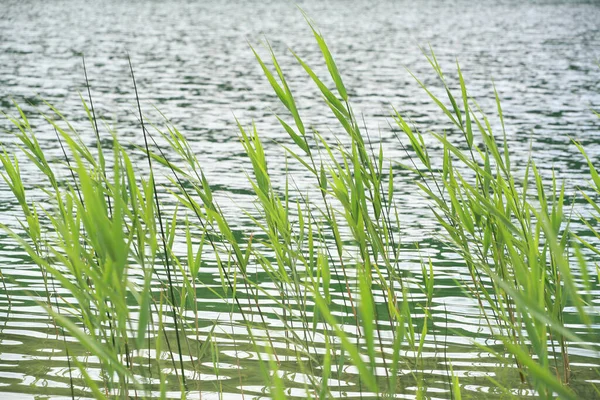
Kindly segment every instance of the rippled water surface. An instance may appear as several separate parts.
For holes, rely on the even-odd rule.
[[[142,144],[126,54],[131,57],[143,106],[151,120],[162,121],[153,106],[160,110],[189,138],[226,212],[241,232],[249,221],[239,209],[253,207],[246,174],[249,164],[237,137],[236,117],[245,125],[255,120],[273,169],[282,168],[285,161],[278,143],[289,140],[272,114],[283,111],[247,44],[258,46],[268,38],[283,67],[306,124],[326,133],[336,128],[313,84],[286,49],[291,48],[326,77],[318,47],[300,12],[288,1],[96,1],[0,1],[0,110],[14,114],[13,99],[29,111],[42,106],[41,98],[55,104],[79,129],[89,143],[95,143],[77,91],[85,92],[81,53],[85,56],[96,112],[127,142]],[[502,100],[509,140],[518,169],[531,153],[547,175],[554,168],[572,193],[586,170],[569,138],[579,138],[596,162],[600,157],[599,120],[590,110],[600,110],[600,4],[596,1],[311,1],[298,2],[318,24],[330,46],[350,93],[354,111],[362,113],[370,133],[384,142],[387,157],[403,162],[405,157],[389,129],[392,105],[410,117],[425,131],[447,129],[446,122],[406,69],[442,94],[420,47],[432,46],[453,87],[455,62],[459,61],[472,96],[491,114],[495,113],[492,78]],[[488,345],[476,303],[455,288],[454,281],[469,276],[455,256],[430,239],[434,223],[426,206],[409,182],[398,181],[395,185],[402,224],[403,266],[408,270],[420,271],[419,256],[431,256],[436,269],[435,317],[426,344],[424,368],[431,397],[449,397],[444,359],[450,359],[467,395],[486,398],[491,385],[488,376],[519,387],[516,371],[498,368],[494,357],[473,346],[466,336]],[[48,316],[37,300],[45,300],[45,287],[38,270],[9,238],[1,237],[0,268],[7,283],[0,291],[0,398],[69,397],[66,355]],[[233,346],[234,340],[243,341],[246,333],[231,328],[230,306],[208,296],[199,303],[203,306],[201,336],[208,333],[214,321],[223,332],[218,350],[219,375],[212,369],[213,358],[199,360],[208,367],[197,378],[205,399],[221,391],[232,397],[261,395],[264,386],[251,346]],[[594,368],[600,367],[600,361],[592,351],[571,347],[574,378],[583,398],[596,396],[587,382],[600,382]],[[0,221],[14,226],[19,208],[3,181],[0,185]],[[49,158],[61,156],[53,133],[34,114],[30,119]],[[282,370],[292,386],[302,389],[303,374],[296,370],[292,351],[290,358],[282,361]],[[330,383],[341,396],[358,397],[355,379]],[[273,303],[266,297],[260,300],[274,330],[281,326]],[[580,332],[594,347],[600,340],[600,318],[592,309],[595,333]],[[217,267],[208,263],[203,282],[221,285]],[[14,139],[2,129],[0,139],[10,150]],[[600,305],[600,288],[594,287],[594,304]],[[340,302],[341,286],[333,296],[333,302]],[[402,389],[409,396],[416,394],[410,386]],[[10,125],[2,119],[0,129]]]

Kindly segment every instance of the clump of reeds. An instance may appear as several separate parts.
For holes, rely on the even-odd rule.
[[[414,277],[401,268],[399,211],[395,202],[395,164],[386,158],[382,143],[373,142],[358,120],[332,54],[317,27],[309,22],[329,73],[333,89],[298,55],[293,55],[321,92],[325,110],[334,116],[344,140],[328,141],[317,128],[305,125],[290,86],[270,46],[268,62],[252,49],[270,85],[288,114],[276,117],[291,143],[281,149],[312,178],[317,193],[314,198],[298,190],[285,171],[270,170],[258,129],[238,122],[241,143],[249,159],[249,182],[257,208],[249,213],[252,236],[236,231],[216,200],[196,154],[181,132],[165,120],[165,127],[150,130],[138,100],[137,104],[144,145],[138,149],[149,162],[144,174],[132,164],[132,150],[107,128],[112,143],[108,155],[102,147],[90,91],[82,104],[98,141],[95,149],[85,145],[72,125],[53,107],[43,117],[55,131],[64,156],[62,166],[48,161],[23,110],[12,120],[22,152],[44,177],[45,202],[32,202],[24,186],[16,156],[1,155],[5,179],[22,209],[22,231],[7,230],[40,268],[45,279],[68,291],[70,300],[57,296],[43,304],[55,323],[98,360],[86,362],[70,353],[68,359],[80,370],[70,383],[99,398],[164,397],[169,389],[185,393],[224,389],[216,384],[201,381],[207,358],[213,363],[212,371],[219,375],[219,340],[227,334],[202,317],[201,295],[205,290],[229,305],[232,326],[246,330],[246,341],[235,344],[252,350],[271,397],[286,398],[293,387],[314,398],[340,397],[342,389],[329,386],[330,379],[345,380],[363,397],[427,396],[424,347],[433,318],[431,307],[435,292],[434,264],[424,261],[422,274]],[[531,159],[522,178],[513,174],[505,132],[499,140],[482,110],[469,96],[459,67],[460,94],[454,96],[433,53],[427,57],[448,95],[449,108],[421,84],[461,136],[460,143],[443,134],[431,133],[443,149],[434,155],[429,150],[422,135],[405,116],[395,111],[393,118],[405,136],[398,145],[405,146],[420,188],[429,199],[450,250],[460,255],[472,279],[458,284],[477,301],[490,338],[501,340],[504,351],[491,350],[503,365],[515,365],[518,378],[543,398],[577,398],[570,383],[569,342],[583,342],[565,323],[564,308],[575,305],[580,322],[590,325],[585,306],[590,304],[572,270],[579,267],[587,293],[591,285],[586,263],[572,237],[600,255],[595,245],[571,234],[563,187],[555,177],[546,183]],[[203,284],[201,270],[208,260],[219,268],[221,288]],[[447,396],[461,398],[461,385],[448,360],[440,359],[448,371]],[[302,384],[285,379],[285,359],[294,359],[295,371],[306,378]],[[276,174],[286,174],[285,187],[278,191],[270,178]],[[169,186],[156,185],[155,177],[159,170],[169,177]],[[162,198],[168,196],[175,209],[167,216]],[[600,177],[589,161],[596,190],[600,192]],[[415,298],[409,286],[419,284],[423,294]],[[86,372],[91,365],[101,370],[97,379]],[[68,171],[69,179],[59,180],[56,168]],[[184,255],[174,249],[178,240],[186,245]],[[498,115],[504,129],[502,109],[496,93]],[[589,202],[600,216],[600,207],[586,194]],[[156,139],[168,144],[168,151],[156,145]],[[268,312],[259,298],[270,299]],[[240,390],[247,386],[240,371]]]

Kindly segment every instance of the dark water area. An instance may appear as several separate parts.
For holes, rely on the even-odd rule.
[[[81,55],[84,54],[96,113],[126,143],[142,144],[127,56],[131,57],[142,105],[149,119],[161,124],[160,110],[189,139],[227,214],[234,216],[253,205],[246,173],[251,167],[239,142],[235,117],[245,125],[254,121],[265,144],[270,167],[275,171],[286,163],[279,143],[290,142],[273,113],[284,113],[248,45],[267,55],[263,42],[268,39],[287,77],[306,125],[334,135],[337,127],[314,85],[287,49],[291,48],[323,77],[329,77],[317,45],[300,11],[289,1],[112,1],[90,2],[62,1],[0,1],[0,111],[16,115],[13,99],[29,113],[39,141],[49,158],[61,158],[53,132],[33,111],[47,109],[42,100],[52,103],[76,126],[87,143],[96,143],[78,93],[87,98]],[[492,81],[501,99],[514,166],[523,169],[530,153],[547,177],[553,170],[565,181],[569,195],[585,182],[587,168],[570,138],[579,140],[596,163],[600,158],[600,120],[591,112],[600,110],[600,3],[596,1],[340,1],[299,1],[298,5],[316,21],[333,53],[356,112],[362,114],[370,134],[383,142],[387,158],[405,163],[406,156],[390,130],[392,106],[411,118],[424,131],[444,132],[450,125],[408,70],[443,98],[441,87],[421,50],[433,49],[451,87],[458,88],[455,62],[459,61],[469,92],[489,115],[493,127],[499,130]],[[5,235],[0,236],[0,269],[7,282],[7,290],[0,288],[0,398],[69,398],[66,355],[48,316],[36,301],[45,298],[45,288],[38,270]],[[430,238],[435,225],[427,206],[408,181],[395,183],[403,228],[402,239],[406,270],[420,271],[420,256],[431,257],[437,271],[433,331],[444,335],[444,357],[450,359],[468,397],[487,398],[491,385],[487,377],[514,382],[515,394],[526,395],[514,371],[499,369],[494,357],[475,348],[467,337],[483,344],[488,340],[476,303],[454,288],[453,282],[469,276],[458,259]],[[206,374],[203,398],[240,397],[240,368],[247,396],[261,396],[262,382],[249,345],[245,356],[224,336],[220,349],[221,376]],[[427,338],[425,359],[431,361],[424,369],[433,398],[448,398],[444,366],[438,362],[439,350],[433,336]],[[600,367],[599,354],[572,347],[573,365],[579,367],[578,384],[600,383],[594,369]],[[207,297],[202,303],[206,308],[204,333],[220,318],[229,336],[244,338],[228,324],[230,307]],[[19,208],[3,180],[0,184],[0,222],[15,226]],[[15,139],[7,132],[11,124],[5,119],[0,120],[0,142],[13,152]],[[590,311],[596,333],[582,335],[596,347],[600,341],[600,319],[597,308]],[[215,264],[206,266],[207,281],[221,285]],[[355,397],[358,390],[338,381],[340,393]],[[600,289],[597,281],[593,293],[593,304],[600,307]],[[294,362],[282,365],[294,382]],[[242,215],[234,221],[242,231],[248,220]],[[274,316],[270,322],[275,328],[280,323]],[[409,386],[407,396],[415,395]],[[6,297],[13,299],[10,309]]]

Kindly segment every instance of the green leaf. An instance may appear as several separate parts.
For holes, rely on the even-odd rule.
[[[286,123],[279,117],[276,117],[280,123],[293,140],[306,154],[310,154],[310,150],[305,140],[301,137]]]

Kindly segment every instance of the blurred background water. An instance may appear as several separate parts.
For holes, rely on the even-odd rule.
[[[29,112],[44,108],[42,99],[52,103],[73,121],[89,144],[95,140],[77,93],[86,94],[81,54],[85,57],[96,112],[126,142],[141,143],[127,54],[131,57],[144,110],[156,123],[162,122],[154,106],[167,116],[191,142],[227,213],[240,216],[239,207],[252,206],[245,173],[249,165],[239,142],[235,117],[246,125],[254,121],[265,141],[271,169],[282,168],[286,159],[277,143],[289,141],[273,114],[284,113],[247,44],[266,54],[260,43],[268,39],[284,69],[306,124],[326,133],[337,128],[309,79],[287,49],[291,48],[323,77],[328,76],[317,45],[299,10],[289,1],[101,1],[0,1],[0,110],[14,115],[13,99]],[[599,120],[590,110],[600,110],[600,4],[596,1],[423,1],[309,0],[297,2],[317,23],[332,50],[356,112],[362,114],[371,136],[384,142],[387,157],[402,163],[406,159],[390,129],[392,106],[411,118],[424,131],[442,131],[450,127],[407,70],[443,95],[422,50],[432,47],[452,86],[456,87],[455,63],[458,59],[471,94],[492,117],[495,113],[492,79],[502,101],[512,153],[517,169],[532,155],[547,175],[553,170],[566,181],[569,194],[584,180],[586,168],[570,140],[574,137],[582,142],[596,163],[600,157]],[[9,239],[1,237],[0,269],[9,282],[7,291],[0,288],[0,392],[11,398],[38,398],[68,396],[65,354],[43,309],[36,304],[32,290],[43,298],[45,290],[37,269]],[[404,264],[407,269],[420,270],[417,242],[422,255],[433,257],[437,281],[433,332],[444,332],[445,356],[451,360],[467,392],[478,398],[491,389],[486,374],[496,378],[516,372],[499,370],[490,355],[482,353],[464,338],[445,329],[450,327],[485,343],[476,306],[453,288],[453,281],[467,276],[460,263],[431,238],[433,224],[426,206],[407,181],[396,183],[401,220]],[[224,338],[221,346],[222,376],[204,376],[206,391],[223,391],[230,397],[240,396],[239,369],[243,370],[245,394],[260,396],[263,384],[249,352],[245,361]],[[433,337],[428,338],[431,396],[448,397],[445,375]],[[572,352],[580,386],[600,380],[593,370],[600,362],[593,353],[573,347]],[[0,222],[13,224],[19,208],[3,181],[0,185]],[[49,156],[61,157],[53,132],[31,113],[38,139]],[[205,298],[207,324],[229,309]],[[10,150],[14,148],[8,120],[1,119],[0,141]],[[358,390],[340,381],[340,391],[352,398]],[[215,265],[207,266],[206,273],[219,285]],[[242,231],[247,220],[239,216],[234,222]],[[600,303],[600,291],[595,286],[594,303]],[[292,361],[281,369],[295,373]],[[587,339],[598,344],[598,333]],[[593,315],[596,329],[600,332],[597,315]],[[6,296],[14,300],[9,311]]]

